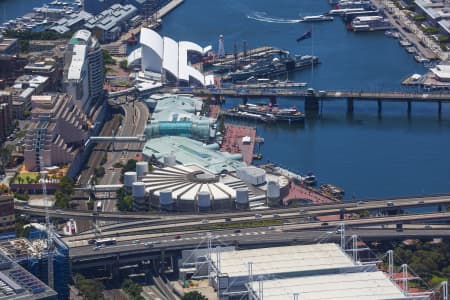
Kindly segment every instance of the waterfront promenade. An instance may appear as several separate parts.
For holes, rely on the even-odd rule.
[[[448,52],[442,51],[437,43],[433,41],[418,28],[409,18],[405,12],[397,7],[391,0],[372,0],[372,2],[376,7],[385,11],[386,16],[393,27],[400,33],[402,37],[406,39],[413,44],[421,55],[426,58],[432,60],[437,59],[437,58],[443,61],[447,59],[449,55]]]
[[[158,19],[156,24],[149,24],[145,19],[141,24],[136,27],[131,29],[128,31],[123,33],[117,41],[112,42],[108,44],[102,45],[102,47],[110,52],[114,55],[118,56],[122,56],[126,55],[126,43],[127,39],[133,35],[137,36],[140,32],[142,27],[154,28],[158,26],[161,18],[162,18],[172,11],[184,2],[184,0],[172,0],[167,4],[160,9],[158,11],[156,14]]]
[[[230,125],[226,124],[225,127],[225,133],[221,147],[219,151],[225,151],[231,153],[241,153],[242,155],[243,161],[249,165],[251,165],[253,161],[253,155],[256,139],[256,128],[248,127],[246,126]],[[248,137],[250,141],[244,141],[243,138]]]

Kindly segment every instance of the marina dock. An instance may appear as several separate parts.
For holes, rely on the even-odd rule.
[[[394,29],[395,28],[401,35],[401,36],[415,46],[419,54],[423,57],[430,60],[438,59],[445,60],[448,56],[438,48],[434,49],[430,49],[430,43],[429,39],[415,24],[410,21],[408,21],[408,17],[392,3],[388,4],[388,1],[382,0],[372,0],[372,3],[379,9],[383,10],[385,14]],[[404,27],[408,28],[407,32]]]
[[[123,33],[118,40],[111,43],[102,45],[102,48],[106,49],[113,55],[118,56],[122,56],[126,55],[126,42],[128,38],[133,35],[137,36],[140,32],[142,27],[146,27],[153,28],[159,26],[160,19],[162,18],[172,11],[184,2],[184,0],[173,0],[158,10],[156,14],[158,18],[157,24],[148,24],[147,21],[142,22],[142,24],[136,27],[131,29],[127,32]]]
[[[185,1],[183,0],[172,0],[158,11],[157,15],[159,18],[163,18],[164,17],[169,13],[180,5]]]

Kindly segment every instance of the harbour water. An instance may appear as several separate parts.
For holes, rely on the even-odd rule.
[[[345,188],[347,198],[368,198],[443,193],[450,192],[450,127],[450,104],[443,105],[442,119],[438,121],[436,105],[414,104],[411,118],[406,117],[406,104],[384,103],[382,117],[378,119],[376,103],[356,103],[353,119],[346,116],[344,103],[335,102],[325,104],[321,118],[307,121],[304,126],[270,125],[247,123],[258,127],[258,134],[266,139],[262,148],[263,162],[269,160],[301,173],[313,171],[321,182],[329,182]],[[217,48],[217,36],[224,33],[226,52],[232,52],[235,42],[240,51],[245,39],[249,48],[265,45],[271,45],[289,50],[294,54],[312,54],[320,56],[322,63],[312,71],[305,71],[289,75],[289,80],[304,81],[316,89],[401,90],[400,81],[413,73],[423,73],[425,69],[393,39],[385,37],[383,33],[355,33],[347,31],[342,21],[338,18],[331,22],[308,24],[294,22],[302,16],[321,14],[330,9],[327,0],[283,0],[276,2],[269,0],[218,0],[212,1],[189,0],[164,18],[161,34],[180,40],[191,40],[205,46],[210,44]],[[15,18],[50,0],[2,0],[0,4],[0,22]],[[303,102],[295,99],[278,99],[279,104],[285,106],[297,105],[298,109],[303,109]],[[312,28],[314,38],[297,43],[296,38]],[[229,99],[226,105],[231,107],[237,104],[237,100]]]
[[[33,8],[42,6],[44,4],[51,2],[51,0],[0,0],[0,24],[17,17],[20,17],[27,13],[32,12]]]
[[[394,103],[383,103],[382,117],[378,119],[376,103],[367,102],[355,104],[354,118],[347,118],[345,103],[334,102],[324,104],[322,118],[307,121],[303,127],[280,125],[275,126],[252,123],[247,124],[257,126],[259,135],[266,139],[262,148],[263,162],[268,160],[302,173],[313,171],[321,182],[330,182],[346,189],[346,198],[369,198],[444,193],[450,192],[450,157],[450,104],[443,105],[442,119],[438,120],[436,104],[414,104],[411,119],[406,116],[406,104]],[[413,73],[422,73],[426,70],[399,45],[398,40],[385,37],[382,32],[366,33],[348,32],[339,17],[332,22],[309,24],[294,22],[301,16],[320,14],[330,9],[327,0],[284,0],[276,3],[270,0],[226,0],[206,1],[192,0],[186,2],[164,19],[162,34],[178,39],[195,41],[203,46],[210,44],[217,48],[217,36],[224,34],[226,52],[232,52],[235,42],[242,51],[242,41],[246,39],[248,47],[271,45],[289,50],[294,54],[308,54],[312,52],[321,58],[322,64],[313,70],[289,75],[289,80],[304,81],[316,89],[389,90],[402,90],[401,80]],[[279,104],[285,106],[297,105],[298,109],[303,109],[303,102],[295,99],[278,99]],[[312,27],[313,38],[297,43],[295,39]],[[238,100],[228,99],[226,105],[230,107],[237,105]]]

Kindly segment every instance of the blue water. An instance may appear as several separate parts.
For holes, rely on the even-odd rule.
[[[0,0],[0,23],[3,23],[7,21],[24,15],[24,14],[32,12],[33,8],[42,6],[44,4],[51,2],[51,0]]]
[[[270,160],[302,173],[312,170],[321,181],[335,184],[344,187],[348,198],[369,198],[414,195],[450,192],[450,104],[444,105],[442,119],[438,121],[436,104],[414,104],[411,118],[406,117],[406,104],[396,103],[383,103],[383,112],[380,120],[377,116],[376,104],[370,102],[356,103],[353,118],[346,118],[344,101],[324,104],[322,118],[307,121],[304,127],[270,126],[246,123],[258,127],[258,134],[266,139],[262,149],[263,161]],[[424,73],[425,69],[420,65],[399,45],[398,40],[387,38],[381,33],[355,33],[347,31],[342,21],[338,17],[332,22],[312,24],[313,38],[297,43],[295,39],[311,28],[311,24],[289,24],[289,20],[308,15],[320,14],[330,9],[327,0],[259,0],[221,0],[209,1],[189,0],[165,18],[161,33],[179,40],[191,40],[203,46],[210,44],[217,50],[217,36],[224,34],[226,52],[232,52],[235,42],[242,50],[242,41],[246,40],[249,48],[270,45],[286,49],[295,54],[316,54],[323,63],[312,71],[301,72],[288,79],[307,82],[316,89],[393,90],[402,90],[401,80],[413,73]],[[303,110],[303,102],[295,99],[278,99],[279,105],[296,105]],[[265,16],[266,22],[250,19],[255,16]],[[234,106],[237,100],[228,99],[226,105]]]

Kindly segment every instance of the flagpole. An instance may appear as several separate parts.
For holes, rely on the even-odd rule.
[[[311,53],[312,57],[311,62],[311,88],[313,84],[314,70],[314,46],[313,39],[314,41],[313,29],[313,25],[311,25]]]

